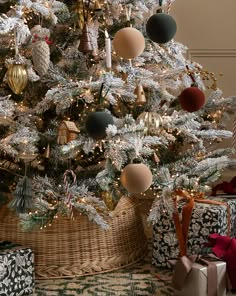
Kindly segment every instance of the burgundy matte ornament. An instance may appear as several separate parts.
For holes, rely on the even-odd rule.
[[[199,110],[204,106],[205,102],[205,96],[203,92],[197,87],[188,87],[180,94],[179,98],[180,104],[183,110],[190,112],[195,112]]]

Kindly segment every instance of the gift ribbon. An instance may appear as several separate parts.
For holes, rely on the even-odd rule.
[[[230,208],[228,204],[224,202],[217,201],[204,199],[204,193],[197,193],[196,192],[195,197],[187,191],[185,190],[180,189],[176,189],[174,192],[174,206],[175,210],[173,214],[173,218],[175,226],[177,238],[179,243],[180,255],[181,256],[185,256],[187,253],[187,240],[188,234],[191,218],[192,212],[195,202],[208,204],[213,205],[222,205],[226,206],[227,210],[227,235],[230,236]],[[177,205],[179,200],[184,200],[187,202],[185,206],[183,206],[182,211],[182,224],[179,217]]]
[[[66,191],[67,203],[70,211],[70,215],[73,220],[73,209],[71,201],[72,195],[70,191],[69,190],[69,185],[70,185],[68,181],[67,177],[70,173],[72,175],[73,179],[72,185],[76,184],[76,177],[75,173],[71,170],[66,170],[64,174],[64,182]]]
[[[227,235],[230,236],[230,208],[228,204],[224,202],[217,201],[204,199],[204,193],[195,193],[195,197],[187,191],[180,189],[176,189],[174,193],[174,206],[175,210],[173,214],[173,218],[175,226],[177,238],[179,243],[180,259],[176,265],[176,266],[173,278],[173,283],[177,283],[176,284],[180,290],[184,283],[187,274],[191,269],[192,265],[195,260],[190,260],[187,256],[187,241],[189,229],[191,218],[192,213],[195,202],[210,204],[215,205],[223,205],[227,207],[228,218],[227,223]],[[207,264],[207,290],[208,296],[217,296],[217,269],[215,264],[206,260],[201,258],[200,260],[206,264]],[[184,200],[188,203],[182,208],[182,223],[179,216],[177,205],[179,200]],[[178,277],[179,284],[174,278]]]
[[[207,260],[201,257],[198,257],[198,262],[207,265],[207,292],[208,296],[217,296],[217,267],[215,263]]]
[[[193,255],[188,257],[186,256],[182,256],[178,261],[174,260],[169,260],[169,263],[174,266],[174,271],[172,279],[172,283],[174,288],[181,291],[184,286],[185,280],[188,274],[191,270],[193,265],[195,262],[207,266],[207,295],[210,296],[217,296],[217,267],[215,263],[204,258],[200,255]]]

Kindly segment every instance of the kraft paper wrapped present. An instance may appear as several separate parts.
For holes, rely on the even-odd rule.
[[[191,270],[188,274],[184,283],[184,287],[180,291],[176,290],[174,290],[174,296],[208,296],[207,291],[207,266],[202,265],[198,263],[193,263],[192,269]],[[217,267],[217,296],[226,296],[226,263],[222,261],[214,261]]]
[[[218,233],[222,235],[227,235],[227,230],[228,218],[227,207],[223,205],[216,205],[199,203],[195,202],[191,218],[187,243],[187,255],[200,254],[203,246],[208,240],[208,236],[213,233]],[[163,214],[154,225],[153,230],[153,242],[152,263],[157,266],[161,266],[166,267],[168,264],[168,260],[172,258],[177,258],[179,254],[179,248],[173,219],[169,216]],[[217,201],[222,201],[228,204],[230,208],[230,230],[231,228],[230,237],[236,237],[236,218],[236,200],[221,199],[215,198],[213,199]],[[181,213],[182,205],[180,202],[178,206],[179,213]]]
[[[34,277],[34,255],[31,249],[27,248],[7,242],[0,242],[0,295],[7,296],[20,296],[33,295],[34,288],[35,284]]]

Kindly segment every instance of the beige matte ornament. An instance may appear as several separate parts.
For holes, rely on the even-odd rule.
[[[159,128],[161,121],[161,117],[155,112],[143,112],[138,116],[137,121],[137,123],[142,124],[146,127],[146,129],[145,133],[148,135],[157,135],[159,132]]]
[[[136,163],[134,164],[130,164],[125,167],[122,172],[121,175],[120,179],[122,184],[126,189],[128,192],[133,193],[142,193],[144,192],[151,186],[152,182],[152,173],[148,167],[144,164],[140,163]]]
[[[132,59],[141,55],[145,48],[145,40],[141,32],[136,29],[131,27],[127,27],[122,29],[117,32],[116,33],[113,40],[113,47],[117,55],[125,59]]]
[[[8,84],[12,91],[16,94],[20,94],[26,86],[28,81],[28,76],[27,71],[25,65],[21,64],[11,64],[8,66],[8,70],[6,74],[6,80]]]

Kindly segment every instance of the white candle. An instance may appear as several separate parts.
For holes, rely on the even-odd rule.
[[[106,67],[110,69],[112,64],[111,57],[111,41],[109,37],[108,33],[105,29],[105,42],[106,58]]]

